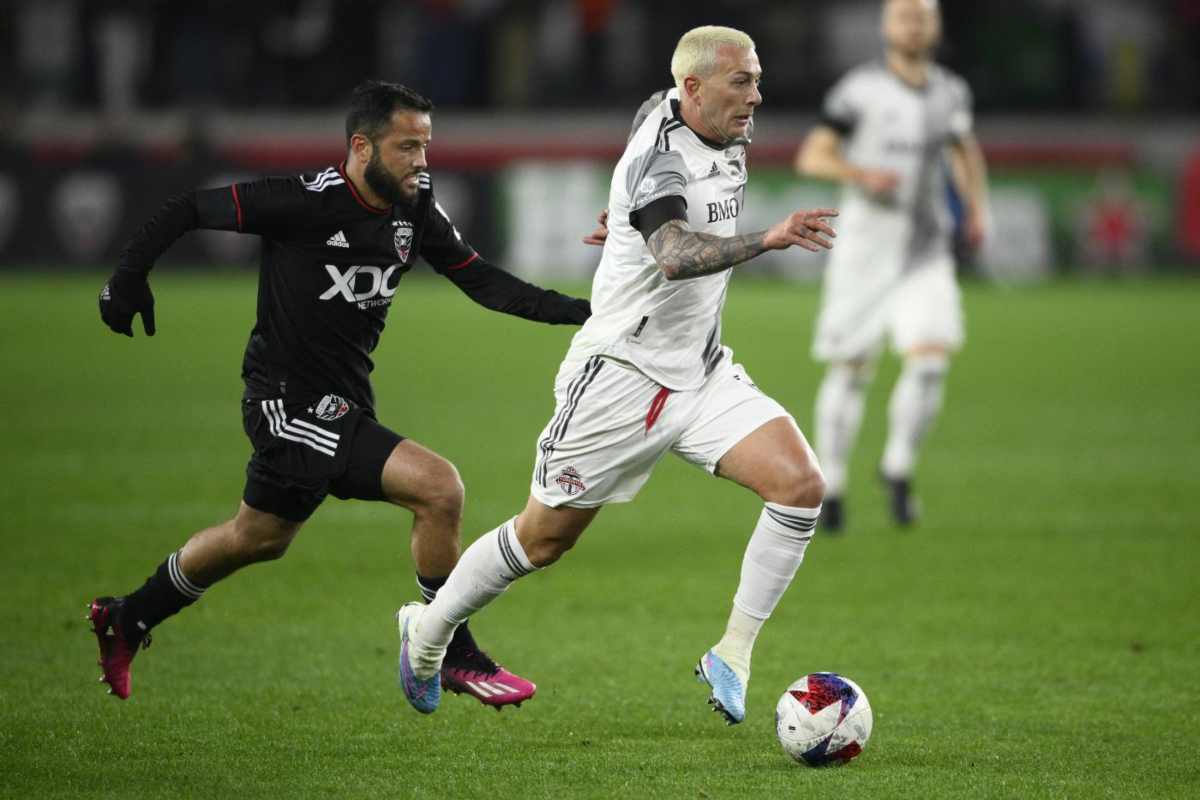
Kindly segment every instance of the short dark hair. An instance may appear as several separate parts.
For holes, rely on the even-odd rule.
[[[431,101],[409,88],[400,84],[376,80],[367,80],[355,87],[351,96],[350,106],[346,119],[346,139],[348,145],[354,133],[361,133],[373,142],[389,127],[393,113],[398,110],[409,110],[428,113],[435,107]]]

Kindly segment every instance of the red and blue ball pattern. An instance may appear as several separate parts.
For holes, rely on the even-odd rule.
[[[861,753],[872,726],[871,710],[865,695],[852,681],[834,673],[824,672],[808,675],[791,685],[779,702],[776,715],[778,733],[785,750],[797,760],[810,766],[828,766],[845,764]]]

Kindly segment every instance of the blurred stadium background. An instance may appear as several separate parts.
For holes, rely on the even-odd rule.
[[[324,167],[343,158],[343,98],[365,76],[406,82],[437,102],[430,162],[440,198],[481,253],[544,284],[584,294],[599,251],[584,246],[638,102],[668,83],[668,55],[683,29],[710,22],[740,26],[755,36],[766,72],[744,225],[766,224],[793,207],[833,201],[834,188],[795,179],[789,163],[834,78],[879,51],[878,2],[572,0],[372,2],[321,0],[6,0],[0,9],[0,351],[9,397],[0,425],[0,572],[9,636],[0,658],[0,797],[785,797],[1194,797],[1200,777],[1193,740],[1200,717],[1200,537],[1200,369],[1200,0],[946,0],[943,60],[969,80],[991,171],[996,230],[983,254],[963,256],[968,344],[950,372],[947,408],[924,453],[917,481],[927,515],[916,532],[892,530],[874,474],[894,361],[883,364],[852,466],[850,531],[841,539],[820,536],[757,648],[748,723],[728,730],[709,715],[689,671],[726,614],[756,498],[667,459],[634,505],[607,510],[573,555],[491,606],[475,628],[495,655],[540,683],[536,700],[498,716],[457,697],[428,719],[410,711],[394,684],[393,609],[413,596],[405,514],[376,504],[327,502],[281,564],[250,569],[156,632],[155,648],[137,658],[134,698],[120,705],[94,683],[95,644],[80,617],[93,594],[134,585],[189,532],[227,517],[236,503],[249,450],[238,421],[238,363],[253,316],[257,240],[228,234],[190,234],[153,274],[160,334],[131,341],[108,333],[96,316],[96,295],[126,238],[172,192],[241,178]],[[484,313],[423,269],[402,285],[376,360],[380,419],[454,460],[467,484],[466,540],[517,510],[526,493],[534,438],[552,409],[550,382],[571,332]],[[761,259],[732,285],[726,336],[757,380],[808,428],[820,369],[807,358],[821,262],[796,252]],[[777,751],[770,711],[779,692],[801,673],[840,670],[864,686],[878,715],[864,758],[836,773],[799,769]]]
[[[259,2],[8,0],[0,35],[0,260],[5,266],[110,264],[128,234],[169,193],[194,185],[327,165],[343,157],[342,106],[350,88],[367,75],[408,83],[438,103],[431,160],[440,196],[477,247],[519,273],[587,278],[597,253],[575,245],[605,201],[607,178],[639,101],[669,83],[668,55],[685,24],[675,6],[619,0],[428,0],[417,2],[270,0]],[[996,280],[1030,280],[1066,272],[1137,273],[1173,268],[1194,272],[1200,257],[1200,1],[1018,0],[945,4],[944,62],[964,75],[975,92],[978,127],[992,170],[996,236],[966,270]],[[794,180],[790,161],[832,81],[848,67],[879,53],[876,0],[832,2],[690,2],[686,21],[717,19],[754,33],[766,71],[745,225],[774,220],[783,209],[830,201],[832,187]],[[192,236],[169,253],[175,263],[253,264],[256,244],[230,236]],[[820,262],[787,253],[761,259],[754,269],[804,280],[818,276]]]

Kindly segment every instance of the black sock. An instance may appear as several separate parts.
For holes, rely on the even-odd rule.
[[[459,651],[479,651],[479,647],[473,638],[468,626],[469,620],[461,623],[456,629],[448,646],[448,650]],[[423,599],[426,603],[430,603],[436,596],[438,590],[446,583],[447,577],[427,577],[417,574],[417,583]]]
[[[156,572],[136,591],[126,596],[121,617],[121,625],[127,641],[132,644],[136,643],[153,627],[198,600],[207,587],[185,577],[178,565],[178,551],[157,567]]]

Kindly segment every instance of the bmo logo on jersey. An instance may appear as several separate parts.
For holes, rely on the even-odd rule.
[[[328,301],[340,295],[348,302],[355,303],[362,309],[389,304],[398,287],[399,279],[391,280],[401,268],[401,264],[393,264],[385,270],[373,265],[356,265],[347,267],[344,272],[335,265],[326,264],[325,267],[334,284],[318,298],[322,301]]]
[[[708,222],[711,223],[736,218],[740,210],[740,205],[736,197],[731,197],[719,203],[715,202],[707,203],[708,217]]]

